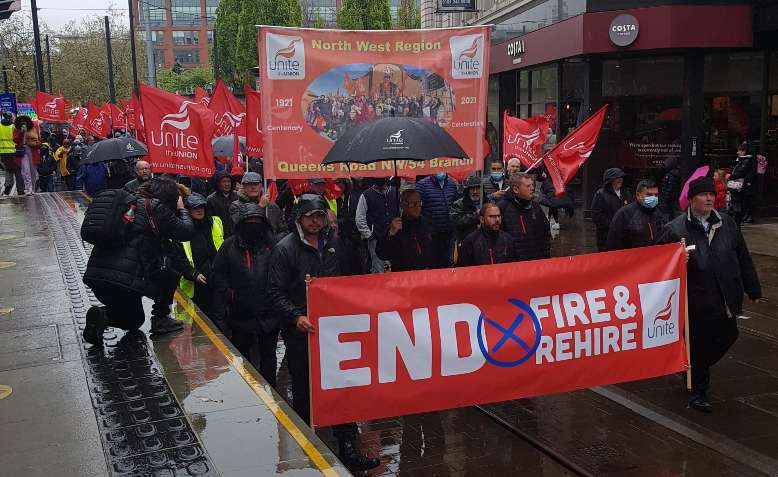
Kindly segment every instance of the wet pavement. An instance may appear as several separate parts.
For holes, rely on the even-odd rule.
[[[328,448],[337,448],[327,428],[314,433],[298,419],[280,396],[289,397],[283,345],[279,343],[279,394],[272,390],[208,320],[179,295],[178,299],[192,324],[176,336],[147,338],[148,322],[141,332],[106,334],[106,352],[95,351],[78,336],[85,312],[94,298],[79,280],[89,251],[77,236],[86,201],[82,195],[70,193],[0,200],[0,363],[0,467],[6,475],[348,475]],[[748,305],[739,322],[742,335],[727,357],[712,369],[713,415],[704,415],[686,409],[685,379],[677,375],[589,390],[363,423],[361,441],[368,452],[381,457],[381,465],[369,475],[427,476],[604,475],[623,476],[778,475],[778,247],[778,222],[744,227],[768,302]],[[551,247],[555,256],[594,251],[592,223],[562,218],[562,230]]]

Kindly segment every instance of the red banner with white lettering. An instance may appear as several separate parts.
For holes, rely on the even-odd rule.
[[[195,101],[206,107],[209,107],[210,98],[207,92],[200,86],[195,86]]]
[[[105,138],[109,136],[111,131],[110,120],[110,113],[109,109],[102,106],[99,107],[90,101],[88,104],[88,112],[86,120],[83,126],[88,133],[100,138]]]
[[[248,84],[245,88],[246,94],[246,117],[245,121],[246,137],[246,149],[248,157],[263,157],[263,135],[261,121],[261,93],[252,89]]]
[[[348,277],[314,279],[308,286],[308,315],[317,331],[309,335],[312,424],[327,425],[440,410],[562,392],[665,375],[688,368],[684,340],[686,285],[685,250],[679,243],[644,248],[508,264]]]
[[[215,132],[214,113],[198,103],[159,89],[140,84],[140,100],[149,153],[149,160],[155,173],[171,173],[202,177],[211,177],[214,172],[214,161],[211,140]]]
[[[258,35],[263,131],[264,172],[268,178],[302,179],[316,177],[334,178],[350,175],[381,177],[394,175],[395,167],[401,177],[443,171],[460,176],[482,168],[484,156],[483,139],[485,135],[490,44],[490,27],[478,26],[459,28],[417,30],[357,31],[302,29],[261,25]],[[322,160],[347,130],[379,117],[404,116],[424,119],[445,129],[467,153],[467,159],[431,158],[426,161],[383,161],[371,164],[321,164]],[[388,138],[372,138],[378,143]]]
[[[88,109],[83,106],[79,106],[73,119],[73,124],[77,131],[85,126],[88,115]]]
[[[607,105],[605,105],[550,150],[543,158],[544,163],[551,179],[557,196],[564,193],[566,185],[574,178],[581,166],[590,156],[596,144],[606,113]]]
[[[125,112],[116,105],[111,103],[109,105],[110,113],[111,111],[112,125],[113,129],[126,129],[127,125]]]
[[[547,142],[549,125],[548,120],[545,116],[536,116],[524,119],[509,116],[506,111],[504,115],[504,131],[503,158],[505,162],[514,157],[518,158],[524,167],[528,168],[537,162],[542,157],[543,145]]]
[[[53,96],[44,92],[37,91],[35,97],[35,108],[38,115],[38,120],[46,122],[63,122],[68,121],[72,118],[68,115],[68,111],[72,105],[62,96]]]
[[[243,121],[246,115],[246,110],[244,106],[232,93],[227,87],[223,81],[218,80],[209,103],[208,107],[214,114],[216,129],[215,136],[219,137],[221,136],[232,135],[235,131],[240,136],[245,136],[245,126],[243,126]]]

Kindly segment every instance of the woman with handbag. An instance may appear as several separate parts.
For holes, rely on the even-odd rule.
[[[740,226],[744,221],[745,216],[750,210],[753,197],[754,182],[756,173],[756,163],[753,157],[748,152],[747,142],[743,142],[737,149],[737,160],[727,183],[727,187],[731,193],[731,213],[737,225]]]

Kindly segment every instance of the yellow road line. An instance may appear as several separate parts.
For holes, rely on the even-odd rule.
[[[327,477],[336,477],[340,475],[332,467],[313,444],[277,403],[273,397],[252,375],[246,368],[242,358],[238,358],[216,334],[209,325],[205,323],[193,307],[191,301],[182,295],[180,291],[176,291],[175,298],[179,305],[192,317],[193,321],[206,335],[217,349],[223,354],[230,364],[268,408],[287,431],[291,435],[320,471]]]

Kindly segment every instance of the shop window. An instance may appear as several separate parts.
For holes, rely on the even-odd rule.
[[[763,52],[745,52],[723,53],[709,54],[705,56],[704,79],[704,91],[708,93],[731,92],[758,92],[762,90],[763,76]]]
[[[602,93],[604,97],[679,95],[682,90],[683,80],[683,57],[670,57],[636,58],[607,60],[603,62],[603,74]]]
[[[539,2],[526,2],[528,6],[514,10],[503,18],[497,21],[491,39],[493,44],[502,42],[510,38],[516,37],[558,22],[582,13],[586,12],[586,0],[547,0]],[[487,10],[487,7],[482,7],[482,10]]]
[[[519,117],[525,118],[530,116],[545,115],[549,122],[549,126],[552,130],[547,143],[547,148],[556,143],[557,100],[558,82],[558,65],[554,65],[546,67],[521,71],[519,75],[519,98],[518,105]]]

